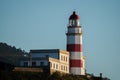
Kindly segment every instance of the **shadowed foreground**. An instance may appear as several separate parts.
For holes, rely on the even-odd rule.
[[[102,79],[98,78],[97,78],[93,76],[88,76],[90,77],[84,76],[79,76],[67,74],[62,74],[58,72],[56,72],[51,75],[47,74],[48,73],[36,72],[23,72],[11,71],[13,72],[0,71],[0,80],[111,80],[107,78]]]

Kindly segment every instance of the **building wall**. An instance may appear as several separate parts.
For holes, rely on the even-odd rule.
[[[58,60],[51,58],[50,61],[50,67],[51,73],[56,72],[54,71],[59,71],[63,73],[69,73],[69,64],[65,62],[61,61],[63,62],[61,62]]]
[[[25,63],[28,63],[28,66],[29,66],[34,67],[44,67],[45,66],[46,68],[46,65],[49,69],[51,74],[52,73],[56,71],[59,71],[65,73],[69,73],[69,52],[62,50],[57,49],[57,50],[47,50],[45,51],[44,49],[44,52],[39,50],[39,53],[38,51],[34,53],[33,52],[29,54],[31,54],[31,55],[29,60],[31,61],[24,61],[26,60],[22,61],[21,62],[21,66],[26,66],[27,66],[27,65],[25,65]],[[50,53],[48,52],[50,51]]]
[[[60,53],[59,59],[61,63],[69,64],[69,55],[64,54]]]
[[[59,58],[60,62],[60,71],[63,72],[69,73],[69,53],[67,51],[66,53],[62,51],[61,50]]]

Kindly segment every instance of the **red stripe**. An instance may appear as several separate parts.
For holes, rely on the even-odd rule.
[[[70,67],[83,67],[83,61],[81,60],[70,60]]]
[[[82,52],[82,44],[67,44],[67,51],[75,51]]]

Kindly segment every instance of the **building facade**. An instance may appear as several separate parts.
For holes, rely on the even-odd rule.
[[[52,73],[58,71],[64,73],[69,73],[69,52],[63,50],[57,49],[46,49],[42,50],[30,50],[30,57],[29,61],[26,60],[25,62],[25,60],[21,62],[21,66],[27,66],[27,65],[31,67],[43,68],[44,70],[49,72]]]

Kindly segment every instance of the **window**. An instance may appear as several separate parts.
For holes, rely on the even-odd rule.
[[[50,57],[48,56],[50,55],[46,55],[46,58]]]
[[[44,66],[44,62],[40,62],[40,66]]]
[[[32,62],[32,66],[36,66],[36,62]]]
[[[67,65],[66,67],[66,72],[67,70]]]
[[[53,68],[55,68],[55,64],[53,64]]]
[[[69,26],[80,26],[79,20],[70,20],[69,22]]]
[[[63,66],[61,64],[61,70],[63,70]]]
[[[52,68],[52,63],[50,61],[50,68]]]
[[[63,60],[63,56],[61,54],[61,60]]]
[[[65,60],[65,55],[64,57],[64,62]]]
[[[66,63],[67,61],[67,56],[66,58]]]
[[[72,20],[69,21],[69,26],[72,26]]]
[[[56,63],[56,69],[58,69],[58,65]]]
[[[24,66],[28,66],[28,62],[24,62]]]
[[[65,70],[65,65],[64,67],[64,72]]]

